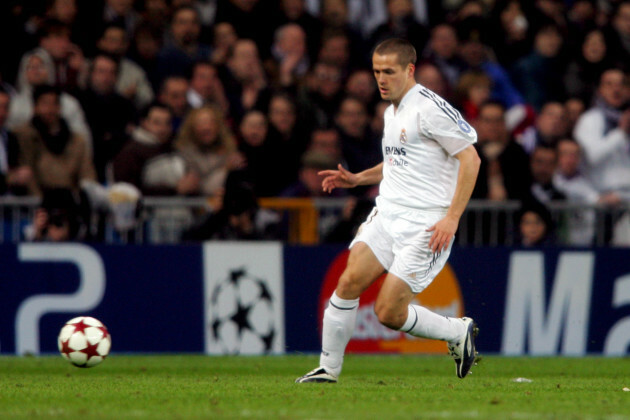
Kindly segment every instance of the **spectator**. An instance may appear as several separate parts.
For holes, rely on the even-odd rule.
[[[114,182],[125,182],[135,186],[145,195],[186,195],[198,191],[199,177],[186,169],[184,160],[181,156],[172,153],[171,139],[172,133],[172,113],[168,107],[160,104],[152,104],[141,114],[139,126],[133,131],[131,139],[114,159],[113,164]]]
[[[157,57],[157,66],[156,70],[159,80],[164,80],[170,76],[186,76],[190,74],[193,65],[196,61],[209,59],[211,53],[211,49],[208,45],[200,43],[199,38],[201,31],[201,24],[198,11],[193,6],[182,6],[174,11],[172,15],[169,33],[170,37],[162,48]]]
[[[331,128],[329,129],[317,129],[312,132],[309,144],[307,151],[314,151],[327,156],[333,161],[341,164],[347,168],[347,164],[343,160],[341,149],[340,137],[339,132],[335,129]]]
[[[220,76],[224,84],[226,94],[230,103],[230,109],[232,115],[238,122],[245,112],[254,108],[261,108],[257,105],[267,101],[269,94],[266,77],[256,44],[251,40],[239,40],[235,44],[231,54],[228,59],[227,66],[220,71]]]
[[[497,2],[491,13],[490,20],[491,32],[492,30],[491,42],[498,61],[504,67],[509,69],[520,59],[525,56],[531,51],[532,37],[532,23],[527,15],[527,9],[524,2],[520,0],[507,0]]]
[[[597,20],[597,9],[596,2],[589,0],[575,0],[569,7],[567,14],[569,33],[568,42],[573,43],[572,47],[579,47],[579,45],[576,46],[574,40],[581,41],[584,34],[588,33],[597,27],[596,18]]]
[[[139,9],[140,17],[139,25],[143,24],[160,31],[168,26],[170,10],[167,0],[145,0],[141,2]],[[172,2],[169,6],[173,6]]]
[[[611,67],[612,62],[607,55],[607,50],[606,41],[601,30],[596,29],[587,33],[584,37],[579,52],[568,65],[563,79],[566,92],[570,96],[577,97],[586,103],[591,103],[595,90],[602,72]]]
[[[54,85],[66,90],[71,90],[77,87],[80,73],[85,65],[84,60],[83,53],[79,47],[71,43],[70,36],[70,28],[59,21],[50,19],[44,22],[39,32],[39,46],[23,55],[19,68],[22,69],[26,68],[26,61],[33,55],[37,55],[41,58],[50,78],[51,77]]]
[[[230,170],[238,169],[244,165],[244,158],[237,150],[236,142],[232,133],[225,123],[223,115],[217,106],[207,105],[190,112],[183,123],[175,142],[175,147],[184,159],[186,163],[186,167],[198,177],[198,189],[189,193],[207,196],[216,196],[222,193],[227,175]]]
[[[160,88],[160,79],[157,71],[158,55],[162,46],[162,37],[160,32],[145,24],[139,24],[133,36],[131,46],[128,53],[129,58],[141,67],[147,75],[149,81],[154,93]]]
[[[602,74],[597,92],[597,98],[594,106],[585,112],[579,119],[574,130],[574,136],[584,152],[585,162],[585,175],[600,193],[614,192],[620,195],[624,201],[630,201],[630,152],[628,146],[630,139],[630,109],[624,109],[630,97],[630,92],[627,75],[622,71],[617,69],[609,69]]]
[[[33,98],[33,91],[35,87],[43,85],[50,85],[54,83],[53,72],[53,67],[46,64],[47,59],[45,53],[41,50],[26,54],[21,63],[18,78],[18,94],[12,101],[7,125],[13,129],[25,124],[32,118],[34,105]],[[82,136],[86,141],[89,147],[91,147],[92,138],[91,131],[86,121],[84,113],[79,101],[73,96],[64,92],[60,92],[61,114],[64,119],[68,124],[71,130]]]
[[[450,99],[451,95],[451,89],[446,79],[437,66],[429,62],[423,62],[416,67],[415,75],[417,82],[426,87],[444,99]]]
[[[516,239],[516,244],[526,247],[539,247],[553,244],[553,225],[550,213],[543,205],[534,201],[525,203],[517,215],[517,225],[519,230]]]
[[[347,97],[341,101],[335,120],[337,126],[341,137],[342,152],[344,159],[348,164],[347,169],[353,173],[357,173],[377,165],[382,159],[381,148],[379,142],[380,138],[375,137],[370,129],[369,122],[369,117],[364,104],[360,101],[351,97]]]
[[[561,49],[563,42],[563,38],[559,28],[553,25],[545,25],[538,30],[535,36],[533,51],[516,62],[512,70],[512,79],[527,103],[533,106],[536,111],[540,110],[545,103],[564,99],[563,79],[562,75],[564,71],[565,64],[561,57]]]
[[[549,102],[543,106],[540,113],[537,117],[534,125],[529,127],[518,137],[518,141],[528,154],[531,154],[537,146],[542,146],[551,148],[555,148],[557,141],[567,133],[567,120],[564,105],[558,102]]]
[[[500,101],[508,110],[513,106],[524,103],[523,97],[514,86],[506,70],[499,64],[490,60],[489,55],[488,46],[485,44],[487,35],[484,31],[486,29],[487,23],[480,17],[476,16],[472,16],[465,19],[458,24],[458,37],[460,41],[459,53],[465,64],[467,70],[479,70],[484,72],[491,78],[493,87],[490,99]]]
[[[566,120],[567,129],[566,132],[567,134],[573,133],[576,124],[578,120],[585,110],[585,104],[583,100],[579,98],[574,97],[570,97],[565,101],[564,105]]]
[[[329,0],[321,0],[321,4],[319,16],[322,23],[322,37],[326,37],[328,33],[344,33],[350,42],[350,51],[351,53],[350,62],[358,66],[367,66],[371,57],[368,57],[369,52],[361,34],[351,26],[349,18],[349,11],[347,1]]]
[[[14,133],[7,129],[5,124],[8,116],[11,98],[8,92],[0,87],[0,196],[9,193],[21,195],[25,192],[27,185],[31,182],[32,172],[29,167],[18,167],[18,159],[19,147],[17,138]]]
[[[480,107],[489,100],[492,89],[492,81],[484,72],[476,71],[468,71],[463,74],[456,85],[455,90],[456,103],[467,121],[473,121],[477,119]]]
[[[134,0],[105,0],[105,3],[102,15],[103,21],[103,26],[113,23],[123,26],[127,34],[133,34],[140,18],[134,7]]]
[[[348,76],[349,72],[356,68],[362,67],[362,63],[351,61],[352,54],[351,49],[351,43],[347,34],[340,30],[332,30],[327,32],[321,41],[321,46],[317,55],[317,61],[333,64],[338,67],[341,71],[344,79]]]
[[[565,12],[566,6],[565,2],[554,0],[539,0],[533,4],[532,19],[536,30],[550,22],[564,33],[566,33],[568,25]]]
[[[215,65],[220,66],[225,65],[232,49],[233,49],[238,39],[237,34],[232,24],[228,22],[221,22],[213,26],[213,37],[211,61]]]
[[[269,126],[266,116],[260,111],[252,110],[247,112],[241,121],[239,128],[239,149],[245,157],[246,165],[240,173],[241,178],[252,186],[256,195],[260,197],[276,196],[286,187],[297,179],[297,170],[287,171],[287,165],[278,165],[277,160],[282,152],[279,142],[275,139],[270,138],[268,131]]]
[[[276,93],[270,98],[268,110],[269,132],[270,136],[286,159],[285,168],[285,175],[290,178],[295,179],[299,165],[299,160],[307,146],[308,134],[298,122],[296,108],[296,104],[292,97],[285,93]]]
[[[557,153],[555,148],[541,146],[537,146],[533,151],[530,158],[530,166],[532,175],[531,196],[537,201],[544,204],[557,200],[563,200],[567,198],[562,192],[557,189],[553,183],[553,178],[557,165]]]
[[[317,197],[327,197],[331,196],[336,197],[345,196],[347,191],[340,189],[336,189],[330,194],[324,191],[321,186],[322,177],[318,173],[323,170],[332,169],[336,168],[337,163],[327,155],[314,151],[308,151],[302,156],[301,163],[301,167],[299,171],[299,177],[297,181],[280,193],[281,197],[294,197],[298,198]]]
[[[29,123],[15,130],[20,146],[20,164],[29,166],[33,172],[34,176],[28,187],[29,194],[41,195],[43,188],[66,188],[78,193],[81,182],[85,180],[96,181],[96,174],[92,163],[90,150],[84,139],[79,135],[71,131],[68,125],[61,115],[60,93],[57,88],[47,85],[35,87],[33,94],[34,104],[34,115]]]
[[[79,93],[79,98],[91,128],[93,136],[93,161],[98,180],[103,184],[108,184],[111,180],[111,174],[109,168],[111,162],[127,141],[135,118],[135,110],[131,101],[116,92],[116,87],[119,65],[115,57],[100,52],[92,61],[89,69],[87,86],[85,90]]]
[[[218,106],[226,117],[229,115],[229,105],[222,82],[219,78],[216,66],[207,61],[201,61],[194,64],[192,70],[192,74],[189,87],[187,94],[187,99],[188,103],[191,108],[198,108],[204,105],[211,104]]]
[[[346,96],[352,96],[362,101],[369,109],[373,109],[375,104],[380,99],[377,95],[377,88],[371,71],[366,69],[357,69],[352,71],[346,81],[344,92]]]
[[[528,196],[531,182],[531,175],[528,156],[520,145],[510,136],[505,123],[505,108],[498,102],[487,102],[480,107],[478,117],[475,123],[478,139],[477,146],[481,162],[477,183],[473,194],[473,198],[487,199],[497,201],[502,201],[508,199],[515,200],[521,200]]]
[[[305,0],[281,0],[280,3],[279,17],[278,22],[275,26],[276,28],[288,23],[294,23],[299,25],[308,36],[306,40],[308,47],[307,49],[311,55],[318,51],[321,38],[322,26],[321,22],[306,10]],[[309,57],[313,62],[313,56]]]
[[[458,41],[457,34],[454,27],[447,23],[442,23],[432,28],[429,41],[422,55],[423,59],[434,63],[445,77],[450,87],[456,86],[460,76],[466,66],[463,60],[457,55],[458,45]]]
[[[263,55],[263,60],[266,59],[271,46],[274,27],[270,23],[274,21],[273,16],[277,10],[275,7],[268,7],[268,3],[258,0],[226,0],[218,2],[216,14],[215,23],[229,22],[235,28],[239,39],[249,39],[254,40],[257,46],[257,50]]]
[[[172,129],[173,133],[177,132],[179,128],[190,108],[187,98],[187,94],[190,86],[188,79],[181,76],[168,76],[163,82],[158,97],[158,101],[168,107],[172,114]]]
[[[388,38],[399,38],[408,39],[413,45],[418,52],[423,51],[429,38],[429,34],[427,28],[415,20],[414,14],[413,5],[411,0],[386,0],[388,16],[387,22],[377,27],[371,35],[369,41],[370,45],[376,45]]]
[[[53,19],[57,20],[70,28],[73,42],[78,43],[81,41],[79,34],[77,31],[80,25],[77,19],[78,13],[77,3],[76,0],[49,0],[47,4],[45,15],[45,19]]]
[[[610,56],[614,58],[616,62],[615,64],[621,67],[625,71],[630,71],[630,42],[627,41],[630,39],[630,0],[622,0],[617,4],[610,24],[606,31],[607,39],[606,43],[610,48]]]
[[[343,95],[342,88],[342,83],[341,70],[334,65],[321,62],[317,62],[312,68],[307,77],[306,82],[299,91],[298,98],[299,103],[309,121],[309,126],[313,126],[322,128],[331,126],[333,123],[335,110],[339,103]]]
[[[256,196],[250,185],[235,178],[227,181],[222,208],[217,212],[204,217],[202,221],[184,233],[183,240],[187,241],[218,240],[280,240],[277,217],[271,215],[266,211],[259,209]]]
[[[307,47],[306,38],[306,34],[303,28],[299,24],[289,23],[277,28],[274,35],[274,42],[271,48],[271,57],[266,63],[267,72],[271,75],[272,82],[275,86],[285,88],[298,84],[300,79],[304,77],[310,65],[310,60]]]
[[[116,87],[117,93],[131,100],[137,109],[142,109],[154,100],[154,91],[143,68],[125,56],[129,46],[126,33],[123,27],[116,25],[109,25],[104,30],[96,45],[98,49],[111,55],[116,58],[119,63],[119,69],[117,74]]]
[[[620,197],[615,193],[609,193],[600,195],[590,182],[580,172],[580,158],[581,152],[579,144],[570,138],[564,138],[557,143],[558,163],[553,179],[554,186],[567,197],[568,203],[592,205],[598,203],[612,206],[620,204]],[[595,212],[591,210],[571,210],[567,222],[568,231],[566,237],[566,243],[570,245],[585,246],[591,245],[595,235]]]
[[[65,189],[50,189],[44,191],[41,206],[36,209],[34,218],[32,224],[25,228],[25,239],[32,241],[61,242],[81,240],[85,235],[85,224],[80,209],[79,199],[76,194],[69,190]]]
[[[380,138],[382,138],[384,131],[384,116],[385,110],[389,107],[390,103],[386,101],[379,101],[375,107],[374,114],[371,121],[370,125],[372,132]]]

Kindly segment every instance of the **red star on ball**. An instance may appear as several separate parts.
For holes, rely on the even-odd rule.
[[[100,355],[97,350],[98,345],[99,343],[94,344],[90,344],[88,341],[87,346],[87,347],[79,351],[87,355],[87,360],[89,361],[91,357],[97,356],[101,356]]]
[[[102,331],[103,335],[102,339],[104,339],[108,337],[109,335],[107,328],[103,326],[97,328]]]
[[[75,333],[80,332],[84,332],[86,328],[92,327],[91,326],[84,323],[82,319],[81,321],[71,324],[69,324],[75,326]]]
[[[62,344],[61,353],[68,355],[70,353],[74,351],[74,350],[70,348],[69,343],[69,338],[68,340],[62,341]]]

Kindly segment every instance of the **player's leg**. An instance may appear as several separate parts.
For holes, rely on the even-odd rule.
[[[380,322],[390,328],[403,331],[412,335],[425,338],[434,339],[450,342],[456,340],[463,335],[465,330],[464,323],[458,318],[446,317],[435,313],[421,306],[411,304],[415,294],[407,283],[392,273],[389,273],[378,295],[375,306],[375,311]]]
[[[377,307],[380,319],[404,332],[420,337],[446,341],[449,349],[456,363],[456,372],[459,378],[465,377],[474,362],[475,356],[474,342],[475,328],[472,319],[447,317],[437,314],[422,306],[411,304],[414,295],[423,291],[443,268],[450,254],[452,245],[438,253],[434,253],[428,246],[431,236],[427,229],[444,216],[436,212],[420,212],[412,220],[399,222],[395,236],[396,240],[393,247],[395,257],[390,267],[388,277],[377,300]]]
[[[355,325],[360,295],[383,273],[384,268],[368,245],[363,242],[357,242],[351,249],[346,268],[339,279],[336,289],[330,299],[329,304],[324,313],[322,336],[322,350],[319,367],[296,380],[296,382],[335,382],[341,371],[345,349],[352,335]]]
[[[375,311],[380,322],[385,326],[419,337],[446,341],[451,355],[455,360],[457,377],[464,378],[469,372],[471,367],[475,360],[476,354],[474,339],[477,332],[473,320],[469,318],[456,318],[439,315],[422,306],[411,303],[416,294],[411,289],[410,285],[393,274],[389,273],[379,293],[375,306]]]

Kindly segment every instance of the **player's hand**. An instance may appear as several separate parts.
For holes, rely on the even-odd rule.
[[[318,172],[318,175],[326,177],[322,180],[322,187],[323,191],[330,193],[336,188],[352,188],[358,185],[358,178],[356,174],[354,174],[342,167],[342,165],[338,164],[338,170],[326,170]]]
[[[449,245],[453,238],[458,226],[458,220],[447,216],[439,221],[427,230],[429,232],[433,232],[433,233],[429,242],[429,247],[432,251],[434,253],[440,252],[448,248]]]

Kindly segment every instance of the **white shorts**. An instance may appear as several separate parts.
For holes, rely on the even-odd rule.
[[[352,248],[358,241],[366,243],[386,270],[406,282],[414,293],[419,293],[426,288],[443,268],[450,254],[453,242],[453,238],[446,250],[434,254],[430,249],[428,244],[433,232],[426,231],[446,215],[446,210],[418,210],[399,207],[379,201],[357,232],[357,234],[348,248]]]

